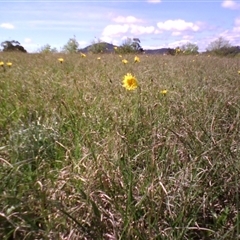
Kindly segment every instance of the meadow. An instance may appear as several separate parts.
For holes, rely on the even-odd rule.
[[[240,239],[240,72],[240,58],[217,57],[204,55],[192,56],[183,56],[139,55],[140,62],[133,63],[135,55],[123,55],[122,59],[118,54],[88,55],[82,58],[80,54],[42,54],[0,53],[0,59],[4,64],[0,69],[0,239],[60,239],[69,240],[82,239],[131,240],[136,239],[143,240]],[[124,88],[122,82],[126,73],[131,73],[137,81],[137,88],[131,91]],[[6,66],[6,62],[11,62],[13,66]],[[63,63],[59,62],[58,58],[63,58]],[[129,60],[124,65],[123,59]]]

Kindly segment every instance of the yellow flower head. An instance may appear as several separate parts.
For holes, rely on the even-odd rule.
[[[64,60],[63,58],[59,58],[58,60],[61,64]]]
[[[122,86],[127,90],[135,90],[138,86],[138,82],[136,78],[130,73],[127,73],[127,75],[125,75],[123,80],[123,84]]]
[[[10,66],[11,68],[12,64],[11,62],[7,62],[6,64],[9,68]]]
[[[86,54],[82,53],[81,52],[81,57],[84,58],[86,57]]]
[[[4,62],[0,61],[0,66],[4,66]]]
[[[140,62],[140,58],[136,56],[135,55],[134,61],[135,63]]]
[[[240,74],[240,70],[239,69],[238,74]]]
[[[114,50],[117,50],[119,48],[116,46],[115,45]]]
[[[168,91],[165,89],[163,90],[162,90],[159,92],[163,95],[166,95]]]
[[[124,60],[123,58],[122,63],[127,64],[128,62],[125,58]]]
[[[120,58],[122,58],[122,55],[119,55]]]
[[[101,57],[99,57],[96,59],[101,60]]]
[[[175,50],[175,51],[177,54],[181,52],[181,50],[178,46]]]

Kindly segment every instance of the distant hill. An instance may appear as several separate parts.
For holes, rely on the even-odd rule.
[[[114,52],[114,47],[118,47],[118,46],[105,42],[101,42],[104,43],[106,47],[105,50],[106,53],[110,53]],[[97,45],[99,43],[94,43],[96,44],[92,44],[84,48],[80,49],[79,48],[79,52],[86,53],[89,51],[91,51],[89,50],[95,46],[93,45]]]
[[[149,54],[169,54],[173,51],[175,51],[174,49],[170,48],[161,48],[159,49],[144,49],[144,53]],[[114,47],[120,47],[115,45],[114,45],[110,43],[104,42],[103,42],[106,46],[105,53],[113,53],[114,51]],[[93,47],[99,43],[95,43],[97,44],[92,44],[84,48],[80,49],[79,48],[79,52],[85,53],[89,52],[89,50]]]

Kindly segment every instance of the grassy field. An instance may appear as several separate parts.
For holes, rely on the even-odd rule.
[[[0,61],[13,63],[11,67],[0,66],[0,239],[47,239],[128,240],[139,239],[143,240],[240,239],[240,73],[240,58],[225,58],[202,56],[152,56],[140,55],[140,63],[134,63],[134,55],[126,55],[121,58],[117,55],[88,55],[84,59],[80,55],[0,53]],[[138,82],[138,87],[133,91],[126,90],[122,85],[122,80],[127,73],[133,74]],[[64,59],[63,64],[58,61],[59,57]],[[121,63],[124,58],[129,61],[125,64]]]

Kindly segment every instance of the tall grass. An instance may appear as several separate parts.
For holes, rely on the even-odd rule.
[[[199,56],[140,56],[141,63],[134,63],[134,56],[130,55],[122,56],[130,62],[124,65],[118,55],[101,55],[100,61],[95,54],[82,58],[78,55],[19,54],[1,53],[0,60],[13,62],[12,67],[0,69],[0,239],[144,239],[240,239],[240,202],[239,198],[240,184],[240,74],[240,59]],[[140,85],[135,91],[127,91],[121,86],[123,77],[128,72],[134,74]],[[65,58],[62,64],[57,61],[59,57]],[[167,89],[167,94],[160,94],[163,89]]]

